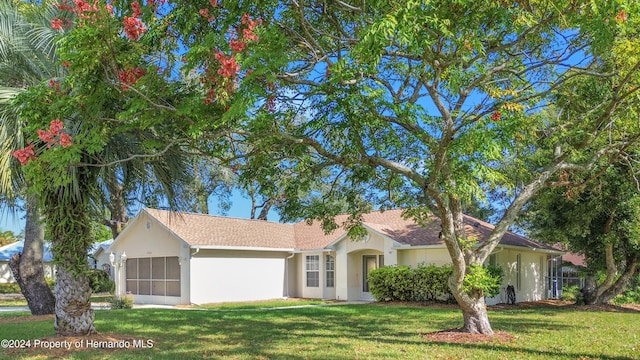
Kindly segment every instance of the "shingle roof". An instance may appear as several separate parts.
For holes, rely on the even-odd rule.
[[[325,234],[319,222],[308,223],[304,221],[293,224],[287,224],[198,214],[182,213],[174,213],[162,210],[144,209],[148,214],[155,218],[191,246],[210,246],[253,247],[308,250],[325,248],[345,234],[346,230],[342,226],[349,216],[345,215],[336,216],[335,221],[340,227],[329,234]],[[403,210],[387,210],[362,214],[362,220],[364,225],[404,245],[413,246],[440,245],[444,244],[440,237],[440,220],[432,215],[432,220],[423,227],[413,221],[402,216]],[[499,244],[558,251],[552,246],[538,242],[508,231]],[[487,238],[493,229],[493,225],[466,215],[464,219],[468,234],[481,240]]]
[[[247,247],[278,248],[291,249],[295,248],[294,232],[291,224],[276,223],[259,220],[252,220],[188,213],[178,213],[153,209],[144,209],[148,214],[164,225],[171,231],[188,244],[192,246],[214,246]]]

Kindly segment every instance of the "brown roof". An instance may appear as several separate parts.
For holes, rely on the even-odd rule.
[[[289,249],[295,248],[294,234],[292,225],[256,220],[252,220],[188,213],[181,213],[152,209],[144,209],[147,213],[165,226],[188,244],[192,246],[216,246],[276,248]]]
[[[342,225],[347,221],[348,215],[337,216],[335,220],[339,228],[329,234],[325,234],[318,221],[309,224],[304,221],[293,224],[287,224],[198,214],[182,213],[173,213],[161,210],[145,209],[148,214],[155,218],[190,245],[244,247],[279,248],[309,250],[325,248],[346,233]],[[404,245],[414,246],[435,245],[443,245],[440,235],[440,220],[432,215],[432,221],[422,227],[410,219],[404,219],[402,210],[387,210],[362,214],[362,221],[364,225]],[[499,244],[559,251],[552,246],[540,243],[508,231]],[[493,225],[469,216],[464,217],[467,233],[481,240],[487,238],[493,229]]]

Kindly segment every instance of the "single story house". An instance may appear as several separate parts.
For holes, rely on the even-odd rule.
[[[91,248],[89,252],[89,264],[91,268],[106,271],[110,275],[113,280],[114,277],[114,272],[111,265],[109,256],[111,254],[109,250],[110,245],[113,243],[113,239],[109,239],[101,242],[94,243]]]
[[[0,247],[0,283],[15,283],[16,281],[9,266],[9,262],[13,255],[22,253],[24,245],[24,240],[20,240],[13,243]],[[54,276],[53,256],[50,249],[51,245],[49,242],[45,242],[43,248],[43,264],[44,276],[48,278],[53,278]]]
[[[136,303],[170,304],[196,304],[294,297],[346,300],[373,300],[367,284],[367,274],[372,270],[385,265],[447,264],[451,262],[448,252],[440,237],[439,221],[434,217],[434,221],[425,228],[403,217],[401,210],[378,211],[363,215],[363,225],[368,232],[364,239],[352,240],[342,228],[326,235],[318,223],[309,224],[305,221],[289,224],[150,209],[143,209],[110,246],[116,278],[116,292],[121,295],[126,292],[132,294]],[[553,281],[549,269],[554,259],[561,258],[563,251],[510,232],[505,235],[488,260],[503,267],[505,275],[502,292],[497,298],[487,299],[488,304],[506,302],[506,285],[514,285],[517,301],[532,301],[548,298]],[[480,220],[467,216],[465,221],[469,235],[482,239],[487,237],[494,226]],[[338,225],[346,220],[346,215],[336,218]]]

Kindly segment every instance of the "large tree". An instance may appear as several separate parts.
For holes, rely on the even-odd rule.
[[[253,163],[264,171],[251,174],[266,185],[283,172],[297,174],[288,181],[283,208],[287,214],[330,221],[343,207],[334,206],[336,199],[347,199],[352,217],[347,226],[357,225],[360,213],[373,208],[407,207],[407,215],[422,223],[431,212],[441,220],[443,238],[455,268],[449,284],[463,314],[465,332],[492,334],[481,287],[465,292],[463,278],[470,272],[480,268],[528,201],[561,171],[568,169],[590,169],[605,165],[638,138],[636,93],[639,85],[637,42],[634,27],[639,13],[635,2],[530,1],[516,2],[484,1],[407,1],[325,2],[274,2],[271,14],[264,5],[263,53],[254,55],[267,65],[254,73],[254,85],[265,106],[256,109],[242,131],[254,147],[265,150]],[[463,208],[495,191],[504,191],[510,196],[489,238],[482,242],[467,236],[463,221]],[[608,87],[583,112],[563,112],[560,94],[568,93],[574,81]],[[331,190],[306,199],[300,197],[322,170],[330,173]],[[546,107],[558,108],[558,116],[550,117]],[[265,159],[269,159],[270,169],[264,169]]]
[[[588,285],[583,291],[586,304],[607,303],[620,294],[639,271],[640,253],[640,192],[636,172],[630,162],[619,162],[606,169],[602,175],[594,179],[588,179],[594,174],[566,174],[562,187],[558,186],[545,189],[530,205],[526,216],[528,228],[535,237],[553,243],[565,243],[571,251],[585,255],[588,271]],[[606,274],[598,281],[598,273]]]
[[[67,74],[64,78],[41,83],[19,94],[11,104],[24,121],[25,148],[12,152],[31,184],[29,191],[36,195],[52,238],[54,261],[57,265],[55,324],[57,333],[78,335],[96,332],[89,300],[90,290],[86,275],[87,267],[87,250],[92,241],[90,220],[102,217],[104,208],[100,205],[111,201],[115,205],[110,209],[114,226],[122,218],[124,197],[137,196],[147,199],[154,197],[158,205],[175,209],[180,208],[181,185],[191,180],[196,169],[179,160],[193,153],[212,153],[221,147],[218,143],[228,132],[224,125],[234,112],[245,113],[233,107],[243,108],[243,101],[233,103],[235,71],[234,60],[218,73],[214,68],[215,82],[204,87],[200,81],[194,81],[194,73],[182,69],[184,63],[177,53],[186,41],[176,41],[177,29],[161,21],[167,8],[152,3],[142,6],[137,2],[121,3],[119,8],[105,3],[66,2],[58,4],[66,16],[51,20],[51,28],[61,31],[57,50]],[[222,60],[207,51],[203,64]],[[213,105],[211,93],[215,93],[218,101]],[[220,43],[229,43],[224,36],[219,36]],[[200,19],[201,15],[196,12],[190,19]],[[205,17],[202,24],[209,24]]]
[[[24,198],[25,222],[25,241],[22,253],[15,256],[10,260],[10,267],[33,315],[50,314],[54,312],[54,297],[45,281],[42,261],[44,234],[44,225],[41,221],[37,201],[33,195],[25,195],[26,184],[19,165],[12,161],[11,152],[24,146],[21,119],[8,106],[11,99],[28,87],[44,81],[61,77],[64,72],[56,57],[54,40],[55,32],[50,26],[50,22],[59,12],[48,0],[38,5],[21,1],[4,0],[0,2],[0,154],[0,190],[8,205],[15,204],[17,198]]]

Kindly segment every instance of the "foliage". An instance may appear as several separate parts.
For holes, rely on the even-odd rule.
[[[103,270],[97,269],[89,269],[88,276],[91,288],[93,293],[109,292],[113,292],[115,289],[115,284],[111,279],[109,273]]]
[[[19,239],[13,232],[13,231],[8,230],[6,231],[0,231],[0,247],[3,246],[13,243],[19,240]]]
[[[423,301],[432,302],[437,301],[450,300],[452,296],[447,285],[452,270],[451,266],[438,267],[434,265],[420,265],[416,268],[412,268],[408,266],[386,266],[373,270],[369,273],[368,280],[371,293],[377,301]]]
[[[568,301],[573,301],[577,303],[577,304],[581,303],[582,294],[580,290],[580,287],[576,285],[572,286],[566,286],[562,288],[562,291],[561,300]]]
[[[494,297],[500,294],[500,289],[504,276],[504,272],[501,266],[497,265],[488,265],[484,266],[478,265],[469,267],[469,272],[465,275],[464,282],[464,290],[469,293],[476,291],[482,291],[485,297]]]
[[[133,296],[131,295],[126,295],[122,296],[113,296],[110,300],[109,302],[112,310],[115,309],[131,309],[133,305]]]
[[[628,285],[626,289],[618,296],[612,301],[616,304],[626,304],[631,303],[636,304],[640,304],[640,274],[638,274]]]
[[[21,291],[19,285],[16,283],[0,283],[0,293],[8,294],[15,293],[20,293]]]
[[[565,243],[572,252],[584,254],[587,267],[587,275],[597,280],[598,292],[609,293],[608,297],[612,298],[624,289],[623,281],[627,281],[632,274],[637,273],[640,256],[640,194],[637,187],[635,171],[629,163],[616,163],[609,166],[597,179],[592,179],[592,173],[575,173],[566,176],[564,187],[556,187],[547,189],[530,204],[526,218],[530,232],[534,237],[550,243]]]
[[[27,143],[19,156],[38,193],[53,194],[44,207],[87,205],[98,201],[89,198],[70,204],[69,194],[89,193],[101,187],[99,169],[136,159],[157,160],[160,154],[186,149],[215,156],[228,163],[241,162],[244,184],[256,184],[272,198],[283,199],[278,208],[287,217],[323,220],[326,231],[342,226],[358,230],[360,214],[374,208],[409,207],[407,215],[421,221],[431,212],[438,216],[453,263],[452,291],[465,311],[480,300],[461,290],[467,267],[483,263],[529,199],[563,169],[572,167],[601,168],[637,140],[637,104],[633,98],[638,88],[637,2],[596,0],[586,4],[569,0],[503,3],[499,1],[374,1],[353,5],[338,2],[224,1],[197,2],[180,0],[165,4],[131,2],[70,8],[73,19],[56,19],[51,26],[65,35],[58,40],[60,56],[70,74],[50,88],[46,83],[23,94],[18,104],[27,123]],[[461,212],[472,202],[486,200],[488,192],[497,192],[508,204],[493,233],[477,246],[469,246]],[[50,142],[35,135],[48,129],[54,116],[63,122],[71,141]],[[131,138],[141,138],[131,155],[107,156],[108,145],[130,143]],[[68,251],[81,251],[85,241],[69,234],[71,225],[60,236]],[[572,92],[576,83],[600,85],[590,96],[599,100],[594,106],[584,91]],[[344,211],[352,214],[346,224],[332,224],[333,216]],[[586,104],[580,111],[564,111],[567,103]],[[180,189],[169,186],[166,190],[170,200]],[[566,102],[568,94],[578,95]]]

